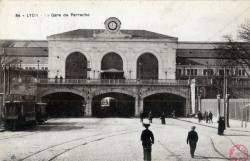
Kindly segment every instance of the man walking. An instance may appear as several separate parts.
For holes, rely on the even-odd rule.
[[[150,123],[152,123],[153,117],[153,115],[151,111],[148,113],[148,118]]]
[[[213,115],[211,111],[210,111],[208,115],[209,118],[209,122],[212,123],[213,123]]]
[[[190,148],[190,153],[192,158],[194,158],[194,154],[196,147],[196,145],[198,141],[198,135],[196,131],[195,130],[195,126],[193,126],[191,127],[191,131],[189,131],[187,138],[187,144],[189,144]]]
[[[153,143],[154,145],[154,136],[152,132],[153,131],[151,131],[148,129],[150,125],[149,123],[143,123],[143,124],[146,129],[142,131],[141,138],[143,148],[144,160],[145,161],[151,161],[151,153],[152,149],[151,147]]]

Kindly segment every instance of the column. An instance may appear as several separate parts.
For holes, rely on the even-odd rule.
[[[217,121],[218,119],[221,115],[220,101],[220,94],[217,95],[217,101],[218,103],[217,108],[218,106],[217,111]]]
[[[135,99],[135,105],[134,109],[135,107],[135,112],[134,116],[139,116],[139,100],[137,96]]]
[[[201,95],[198,95],[198,111],[201,111]]]
[[[143,113],[143,99],[140,97],[136,97],[135,102],[135,116],[139,116],[142,111]]]
[[[92,107],[91,109],[92,103],[92,99],[88,98],[86,101],[85,112],[85,116],[87,117],[91,117],[92,115]]]
[[[195,103],[196,89],[195,87],[196,85],[195,79],[192,79],[191,82],[190,87],[191,91],[190,89],[191,93],[191,111],[188,112],[192,113],[195,113]]]

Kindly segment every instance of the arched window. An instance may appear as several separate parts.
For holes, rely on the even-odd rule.
[[[65,76],[67,79],[86,79],[87,77],[87,60],[85,56],[82,53],[78,52],[73,52],[75,53],[71,53],[66,59]]]
[[[104,79],[124,79],[123,65],[123,61],[120,55],[117,54],[113,52],[107,54],[102,58],[101,65],[101,78]]]
[[[156,57],[153,54],[149,53],[144,53],[138,58],[137,63],[137,79],[158,79],[158,61]]]

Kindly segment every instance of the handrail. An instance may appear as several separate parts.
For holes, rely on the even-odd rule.
[[[187,80],[182,80],[166,79],[150,80],[146,80],[128,79],[58,79],[51,78],[47,79],[40,79],[36,82],[39,84],[77,84],[82,85],[80,84],[98,85],[138,85],[189,85],[189,81]]]

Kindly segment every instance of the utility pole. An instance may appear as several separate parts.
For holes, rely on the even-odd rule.
[[[3,64],[2,66],[3,68],[3,93],[2,102],[2,106],[1,113],[5,105],[5,101],[6,89],[6,71],[5,56],[5,48],[3,48],[3,62],[2,60]],[[2,116],[1,114],[0,116]]]
[[[227,124],[227,120],[226,116],[227,118],[226,109],[226,95],[227,91],[225,90],[227,90],[226,83],[226,68],[224,65],[224,69],[223,82],[223,101],[224,99],[223,104],[224,113],[225,123],[225,128]]]
[[[224,113],[225,123],[225,127],[230,127],[229,124],[229,94],[226,93],[228,92],[227,89],[228,84],[227,73],[226,66],[224,66],[224,87],[223,91],[224,107]]]

